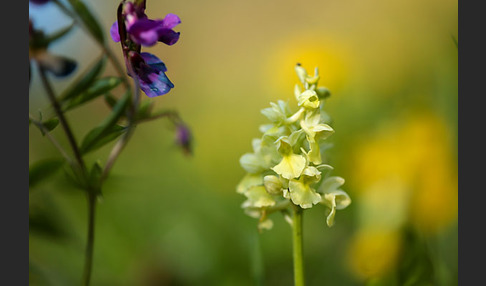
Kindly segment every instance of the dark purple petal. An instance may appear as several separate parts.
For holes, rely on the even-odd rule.
[[[141,88],[148,97],[154,97],[166,94],[174,87],[173,83],[167,77],[163,71],[158,73],[153,73],[146,75],[143,77],[139,76],[140,86]]]
[[[53,74],[57,77],[64,77],[69,75],[76,69],[77,65],[75,61],[63,56],[55,55],[50,53],[46,51],[37,52],[35,57],[38,63],[46,70]]]
[[[181,23],[181,21],[179,17],[177,15],[169,13],[165,17],[162,21],[163,21],[163,27],[167,29],[172,29],[177,25]]]
[[[118,27],[118,23],[117,21],[111,26],[110,30],[110,34],[114,42],[120,42],[120,37]]]
[[[30,0],[28,1],[34,4],[41,5],[46,3],[50,1],[51,0]]]
[[[146,64],[155,69],[159,71],[166,72],[167,70],[166,66],[165,65],[159,58],[154,55],[150,53],[144,52],[143,52],[139,54],[144,60]]]
[[[160,20],[157,21],[148,19],[140,19],[135,22],[128,28],[128,32],[131,36],[132,40],[138,44],[146,46],[152,46],[158,42],[159,36],[158,31],[163,24],[164,23]]]
[[[176,32],[172,30],[164,29],[162,29],[158,31],[158,35],[159,35],[158,41],[162,42],[170,46],[171,45],[175,44],[179,39],[180,35],[180,32]]]
[[[159,96],[168,93],[170,89],[174,87],[173,83],[169,80],[165,73],[166,69],[167,71],[165,64],[158,58],[154,55],[149,53],[134,53],[131,57],[132,63],[134,66],[135,72],[141,88],[147,96],[152,97]]]

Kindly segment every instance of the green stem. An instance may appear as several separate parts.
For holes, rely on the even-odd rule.
[[[88,223],[87,240],[86,249],[84,270],[83,277],[83,285],[86,286],[90,285],[90,281],[92,270],[93,259],[94,239],[95,214],[96,202],[96,194],[93,190],[89,190],[87,194],[88,202]]]
[[[81,153],[78,147],[73,133],[63,113],[54,93],[53,89],[50,84],[47,78],[44,68],[39,64],[39,73],[49,99],[54,108],[55,112],[58,117],[62,127],[67,137],[72,149],[77,162],[83,174],[86,169],[84,162],[82,158]]]
[[[298,206],[294,205],[293,210],[294,210],[293,217],[293,222],[292,226],[293,232],[293,255],[294,277],[294,286],[305,286],[304,279],[303,251],[303,238],[302,229],[303,213],[303,209]]]

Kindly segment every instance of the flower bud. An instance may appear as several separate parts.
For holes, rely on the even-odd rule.
[[[192,153],[192,137],[191,133],[189,129],[185,124],[180,123],[177,125],[176,136],[176,144],[181,147],[186,155],[191,155]]]
[[[331,94],[329,89],[325,87],[318,87],[316,90],[317,96],[318,94],[319,99],[324,99],[330,96]]]
[[[299,79],[303,85],[305,82],[305,80],[307,76],[307,72],[306,71],[300,64],[301,63],[297,63],[296,67],[295,65],[295,70]]]
[[[282,187],[283,187],[282,183],[278,177],[273,175],[266,175],[263,180],[265,188],[269,194],[276,195],[281,194],[282,192]]]

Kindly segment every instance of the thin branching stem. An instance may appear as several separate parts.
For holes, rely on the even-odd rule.
[[[29,113],[29,118],[32,123],[50,140],[53,145],[60,153],[66,160],[71,166],[74,162],[73,160],[62,147],[56,139],[52,136],[47,128],[39,121],[34,118],[32,114]]]
[[[87,182],[87,170],[73,134],[57,100],[53,90],[46,76],[44,69],[39,64],[39,69],[42,81],[46,89],[47,93],[57,115],[69,141],[75,155],[76,160],[81,170],[83,178],[83,181]],[[88,286],[90,281],[92,266],[93,255],[94,235],[94,229],[95,203],[96,193],[88,185],[87,189],[88,201],[88,224],[87,241],[84,272],[83,277],[83,285]]]
[[[127,117],[128,119],[128,124],[127,129],[120,140],[119,139],[112,149],[110,153],[102,173],[101,177],[101,181],[105,180],[112,168],[116,160],[128,142],[135,130],[136,124],[135,125],[136,115],[136,111],[138,107],[140,99],[140,84],[136,76],[132,76],[134,81],[133,96],[133,101],[131,107],[128,111]],[[129,73],[133,75],[135,74],[126,54],[124,55],[127,59],[127,65],[129,69]]]

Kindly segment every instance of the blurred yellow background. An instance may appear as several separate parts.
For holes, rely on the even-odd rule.
[[[293,66],[298,62],[310,72],[318,66],[321,77],[320,83],[330,89],[332,95],[326,102],[325,110],[332,117],[335,134],[329,139],[334,145],[325,156],[335,168],[333,174],[347,179],[343,188],[354,201],[348,208],[338,213],[335,226],[327,228],[323,209],[313,208],[304,213],[304,253],[308,285],[457,285],[457,143],[458,55],[454,39],[458,39],[458,1],[387,1],[381,0],[359,1],[147,1],[147,16],[161,19],[168,13],[177,13],[183,22],[174,29],[181,32],[180,41],[173,46],[159,45],[144,49],[164,60],[175,88],[164,97],[142,99],[154,101],[156,109],[176,109],[194,134],[194,155],[186,158],[174,144],[174,133],[163,119],[140,125],[116,164],[103,190],[103,200],[98,203],[93,278],[93,285],[255,285],[262,272],[265,285],[293,285],[290,226],[276,215],[272,230],[257,235],[256,220],[245,215],[240,207],[245,197],[236,193],[236,186],[245,173],[239,164],[240,155],[251,151],[251,139],[260,136],[258,126],[267,122],[260,110],[279,100],[287,100],[295,107],[293,88],[298,81]],[[67,188],[60,175],[30,190],[30,215],[53,221],[55,232],[44,232],[31,228],[29,243],[32,285],[77,285],[82,273],[86,224],[86,204],[83,192]],[[78,60],[78,72],[88,67],[101,53],[94,42],[78,28],[51,48],[54,52]],[[67,114],[79,139],[109,112],[101,100]],[[37,28],[53,32],[70,21],[51,4],[44,6],[29,5],[29,13]],[[112,50],[122,59],[120,47],[109,38],[109,28],[115,20],[118,1],[92,1],[85,1],[105,29]],[[32,126],[29,130],[29,162],[58,155],[56,151]],[[30,113],[47,107],[47,99],[34,69],[30,91]],[[53,79],[56,90],[60,93],[75,77],[65,80]],[[110,145],[90,155],[90,160],[105,159]],[[114,69],[108,64],[104,74],[115,75]],[[56,130],[52,133],[63,143],[62,131]]]

